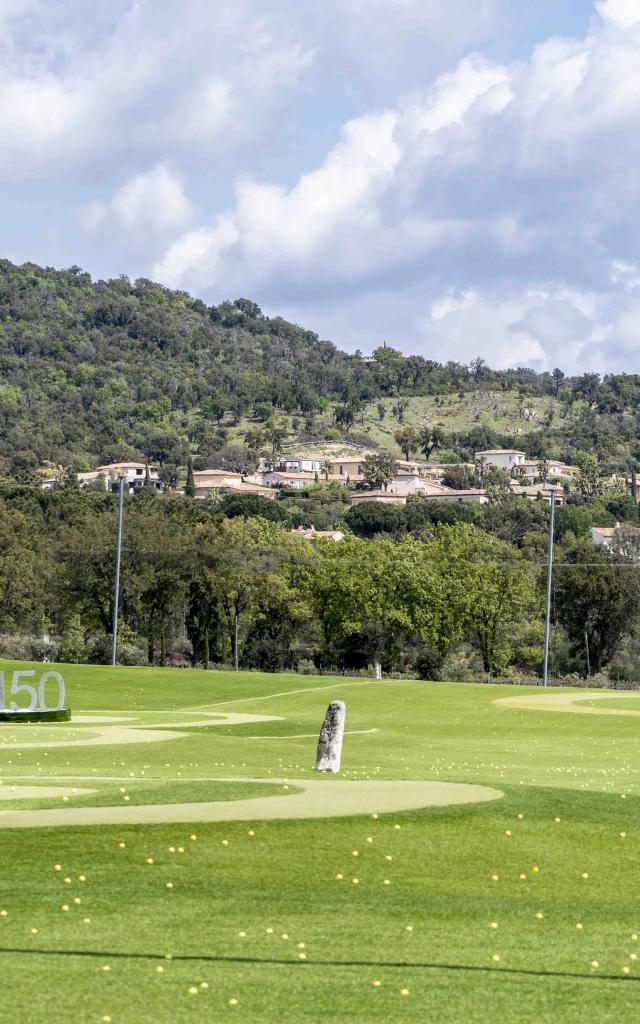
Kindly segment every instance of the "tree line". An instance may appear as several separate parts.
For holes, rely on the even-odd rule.
[[[388,510],[414,517],[381,529],[363,521],[364,505],[343,513],[344,541],[310,541],[292,527],[305,516],[305,497],[268,502],[253,495],[230,495],[216,503],[143,493],[126,499],[118,657],[124,664],[193,665],[308,671],[365,671],[377,661],[387,673],[411,673],[422,678],[537,677],[542,665],[547,505],[508,499],[501,507],[443,506],[419,498]],[[113,615],[116,500],[112,494],[80,492],[72,487],[48,493],[24,486],[0,490],[0,652],[2,656],[108,662]],[[616,678],[640,678],[637,624],[640,614],[640,546],[634,526],[623,526],[614,551],[593,546],[588,526],[598,512],[585,505],[559,508],[553,610],[552,672],[558,677],[607,671]]]

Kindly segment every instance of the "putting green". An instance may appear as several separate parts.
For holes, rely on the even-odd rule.
[[[290,785],[298,790],[287,796],[271,796],[242,800],[132,806],[62,808],[0,812],[0,828],[62,827],[96,825],[123,825],[323,818],[414,810],[423,808],[478,803],[501,799],[504,793],[489,787],[463,784],[417,781],[366,781],[350,782],[333,779],[245,779],[220,779],[272,785],[278,783]],[[38,787],[22,787],[24,796],[51,795],[50,787],[44,787],[38,794]],[[10,795],[14,799],[21,794],[15,792]]]
[[[640,716],[640,705],[638,710],[620,709],[601,707],[592,707],[580,702],[587,701],[614,699],[623,695],[619,692],[591,692],[587,691],[578,693],[572,692],[530,694],[499,699],[493,702],[499,706],[508,708],[598,715],[633,716]],[[629,694],[625,692],[624,697],[629,698]]]
[[[170,720],[154,724],[136,725],[137,717],[114,716],[110,713],[85,715],[79,714],[63,732],[51,726],[45,727],[34,725],[27,734],[21,726],[20,736],[31,735],[31,740],[20,740],[14,735],[5,738],[0,735],[0,745],[3,750],[18,749],[64,747],[78,747],[150,743],[154,743],[183,738],[189,734],[177,730],[186,728],[253,724],[282,720],[277,716],[231,713],[212,713],[199,711],[196,716],[192,710],[165,713],[145,712],[145,720],[156,713]],[[171,721],[174,715],[186,715],[185,721]],[[129,727],[122,723],[133,722]]]
[[[59,798],[88,795],[95,793],[95,789],[56,786],[4,785],[0,787],[0,801],[12,801],[20,799],[36,799]]]
[[[73,807],[0,811],[0,828],[58,827],[96,825],[128,825],[263,820],[292,820],[396,812],[430,807],[477,803],[500,799],[502,791],[483,786],[429,781],[348,781],[325,777],[312,780],[260,778],[219,780],[290,785],[293,791],[284,795],[220,801],[124,806]],[[233,712],[207,711],[203,708],[166,712],[149,712],[127,716],[112,712],[80,714],[74,719],[73,726],[60,735],[50,728],[33,727],[31,740],[23,742],[11,735],[3,748],[89,746],[154,743],[189,737],[189,733],[178,731],[185,728],[240,725],[286,721],[282,716]],[[69,796],[69,791],[53,787],[23,786],[11,788],[4,799]],[[315,733],[290,738],[315,738]],[[360,735],[378,730],[356,730]],[[75,791],[88,794],[92,790]]]

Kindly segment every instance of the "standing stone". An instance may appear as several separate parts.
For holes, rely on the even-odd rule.
[[[336,773],[340,771],[341,756],[346,714],[346,704],[341,701],[330,702],[320,734],[317,750],[315,770],[318,771]]]

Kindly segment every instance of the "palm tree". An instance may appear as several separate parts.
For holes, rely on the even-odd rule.
[[[537,466],[538,475],[542,483],[545,484],[547,481],[550,469],[550,465],[548,459],[540,459]]]

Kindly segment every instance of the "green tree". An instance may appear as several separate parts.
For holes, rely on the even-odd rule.
[[[451,579],[456,581],[465,596],[464,621],[469,637],[481,656],[484,670],[491,675],[505,671],[511,652],[510,630],[514,624],[527,619],[540,611],[540,600],[534,568],[521,557],[511,546],[468,526],[460,525],[456,527],[439,527],[436,533],[434,552],[439,548],[441,566],[448,569]]]
[[[85,631],[79,614],[76,612],[69,616],[62,635],[61,660],[65,662],[79,663],[84,661],[86,657],[86,650]]]
[[[281,523],[285,525],[291,525],[291,520],[287,510],[280,501],[265,497],[261,494],[251,492],[235,494],[231,491],[222,498],[219,504],[218,509],[221,516],[227,518],[234,518],[238,517],[251,518],[260,517],[265,520]]]
[[[486,489],[491,490],[497,493],[507,493],[510,491],[512,479],[506,470],[495,466],[488,466],[484,471],[483,485]]]
[[[190,498],[195,498],[196,491],[193,467],[193,460],[190,454],[187,463],[187,473],[185,489],[185,495]]]
[[[555,368],[552,372],[551,376],[554,382],[555,390],[557,395],[563,382],[565,378],[564,372],[560,368]]]
[[[325,657],[335,656],[336,646],[350,638],[363,638],[368,646],[370,662],[378,660],[390,666],[397,655],[401,642],[411,636],[419,638],[425,646],[445,653],[460,635],[463,623],[462,609],[465,601],[464,592],[457,580],[450,581],[445,567],[437,564],[432,545],[409,537],[399,542],[379,538],[368,542],[349,540],[339,544],[324,542],[318,544],[314,561],[304,569],[310,603],[322,627]]]
[[[374,502],[363,502],[352,506],[345,515],[345,521],[350,530],[357,536],[363,538],[371,538],[380,534],[390,534],[395,535],[406,532],[406,510],[404,506],[396,503],[390,504],[382,504]]]
[[[418,440],[419,447],[428,462],[435,449],[446,447],[447,439],[444,429],[439,425],[432,426],[425,425],[419,429]]]
[[[345,405],[337,405],[334,410],[334,417],[336,424],[348,433],[354,422],[354,412],[351,406]]]
[[[442,476],[442,483],[446,486],[458,490],[472,489],[477,487],[478,482],[475,471],[472,467],[464,465],[455,465],[447,467]]]
[[[409,406],[409,401],[399,397],[392,407],[392,415],[397,418],[398,422],[402,425],[404,422],[404,415]]]
[[[578,481],[578,485],[582,494],[589,498],[593,498],[598,493],[600,488],[599,473],[599,461],[596,455],[589,452],[577,451],[574,456],[574,462],[578,466],[580,471]]]
[[[538,478],[543,484],[547,482],[550,470],[550,465],[549,460],[545,459],[539,459],[537,466],[537,474]]]
[[[46,590],[50,572],[48,550],[45,542],[33,528],[33,523],[29,515],[12,508],[0,499],[0,591],[2,598],[0,605],[0,629],[10,631],[18,629],[37,630],[41,625],[47,606]]]
[[[615,654],[623,639],[631,634],[640,614],[640,576],[635,565],[627,565],[619,557],[589,543],[583,543],[567,552],[565,562],[556,565],[556,607],[559,620],[566,630],[573,653],[583,654],[591,673],[598,673]]]
[[[400,351],[384,344],[378,347],[373,351],[373,355],[377,364],[381,366],[386,366],[394,364],[397,364],[402,361],[404,357]]]
[[[394,433],[394,438],[398,446],[404,455],[406,460],[409,461],[412,454],[417,453],[419,446],[419,438],[414,428],[410,427],[406,427]]]
[[[211,583],[215,590],[229,639],[232,661],[237,671],[240,657],[241,629],[246,619],[255,614],[269,594],[273,595],[281,589],[281,578],[279,574],[280,553],[286,543],[286,536],[280,527],[259,518],[249,519],[239,517],[224,520],[212,530],[203,529],[196,540],[202,567],[208,571]]]
[[[270,445],[272,456],[275,457],[282,449],[283,444],[287,434],[286,430],[282,427],[272,426],[265,431],[266,437]]]
[[[365,483],[369,488],[376,489],[384,488],[385,492],[388,488],[389,484],[393,482],[397,472],[397,464],[394,458],[389,453],[383,452],[368,455],[364,460],[363,465],[363,475]]]

